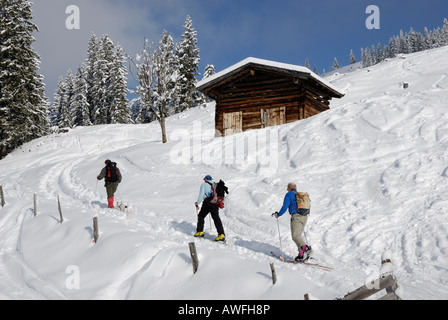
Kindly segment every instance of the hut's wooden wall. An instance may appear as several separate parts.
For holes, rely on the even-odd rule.
[[[285,114],[284,123],[288,123],[307,118],[329,109],[329,102],[330,98],[321,96],[315,89],[311,88],[300,80],[289,77],[280,78],[279,76],[252,70],[246,70],[245,74],[239,76],[238,80],[230,82],[219,90],[219,94],[216,100],[216,128],[222,135],[229,134],[233,131],[225,127],[230,123],[228,119],[224,125],[224,114],[229,114],[238,112],[242,112],[242,117],[241,122],[242,127],[240,131],[245,131],[253,129],[259,129],[264,127],[262,110],[277,108],[283,108]]]

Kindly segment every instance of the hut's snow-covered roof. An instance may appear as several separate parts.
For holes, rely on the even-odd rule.
[[[301,66],[283,63],[267,60],[257,58],[249,57],[238,63],[228,68],[209,77],[202,80],[195,85],[201,91],[210,87],[220,82],[233,74],[237,73],[240,69],[244,69],[246,66],[251,65],[262,67],[268,67],[268,68],[280,71],[286,71],[290,73],[295,73],[308,76],[326,88],[333,92],[335,96],[339,97],[343,97],[345,95],[339,89],[335,87],[330,83],[308,69],[308,68]]]

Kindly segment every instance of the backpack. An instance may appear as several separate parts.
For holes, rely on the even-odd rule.
[[[110,183],[114,183],[118,182],[119,178],[118,177],[118,171],[117,164],[113,162],[110,162],[106,167],[106,182]]]
[[[223,210],[224,206],[225,194],[229,194],[228,189],[228,187],[226,187],[224,182],[221,179],[218,184],[214,183],[211,183],[207,182],[212,188],[211,196],[208,198],[210,203],[219,207]]]
[[[309,194],[305,192],[297,192],[296,195],[296,200],[298,213],[305,216],[310,214],[311,205],[311,201],[309,197]]]

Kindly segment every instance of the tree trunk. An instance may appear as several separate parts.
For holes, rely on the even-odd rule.
[[[7,153],[8,154],[6,146],[2,146],[4,147],[1,147],[0,156],[0,160],[6,157]]]
[[[162,116],[159,122],[160,122],[162,133],[162,140],[163,144],[166,144],[168,142],[166,133],[166,129],[165,118],[166,117]]]

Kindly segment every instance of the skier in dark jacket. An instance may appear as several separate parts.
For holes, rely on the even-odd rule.
[[[114,208],[114,196],[117,189],[122,180],[122,176],[120,171],[115,163],[110,160],[106,160],[105,163],[106,166],[102,169],[101,173],[97,176],[98,181],[99,180],[105,179],[105,185],[107,193],[108,203],[108,208]]]
[[[222,222],[219,215],[219,211],[220,207],[210,202],[212,193],[213,178],[209,174],[204,178],[204,182],[201,186],[200,191],[197,202],[196,201],[195,205],[198,211],[199,205],[202,203],[202,207],[198,215],[197,232],[194,236],[198,238],[204,237],[204,232],[203,232],[206,216],[211,213],[216,228],[218,233],[218,237],[214,241],[221,242],[225,242],[225,234]]]

